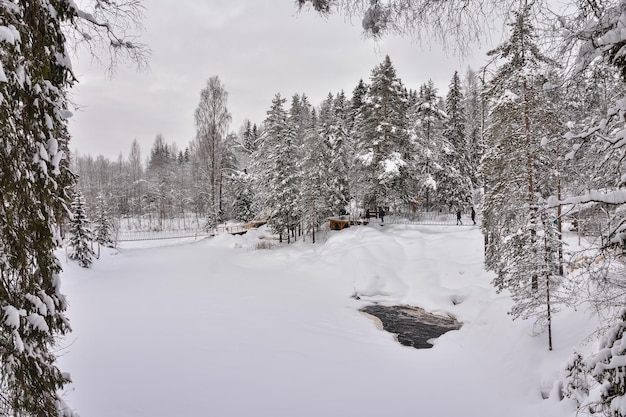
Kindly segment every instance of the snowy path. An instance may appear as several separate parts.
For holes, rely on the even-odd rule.
[[[548,354],[543,337],[532,337],[531,323],[513,322],[506,315],[510,300],[495,293],[489,284],[491,277],[482,270],[482,236],[477,228],[396,226],[360,227],[332,233],[326,244],[298,244],[271,251],[253,251],[255,235],[223,236],[179,246],[129,250],[103,257],[90,271],[65,264],[64,287],[71,304],[69,314],[75,331],[66,341],[69,346],[60,361],[62,369],[71,372],[75,390],[68,393],[68,401],[83,417],[152,417],[201,416],[237,417],[428,416],[566,416],[568,410],[561,402],[541,400],[541,385],[549,387],[570,348],[564,343],[561,353]],[[390,334],[381,331],[357,309],[372,301],[414,304],[435,312],[453,314],[466,325],[441,337],[433,349],[417,350],[399,345]],[[557,322],[555,340],[565,342]],[[350,298],[357,291],[362,300]]]

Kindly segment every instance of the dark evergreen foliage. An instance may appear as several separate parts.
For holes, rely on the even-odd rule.
[[[57,338],[71,330],[65,315],[66,299],[60,292],[59,274],[62,268],[53,251],[61,244],[58,222],[66,219],[66,190],[73,184],[73,176],[68,172],[66,159],[68,146],[66,91],[73,85],[74,78],[69,67],[61,24],[75,18],[75,12],[67,2],[54,2],[56,13],[51,13],[47,1],[25,1],[0,5],[0,13],[5,30],[12,30],[13,40],[4,36],[1,45],[0,60],[6,79],[0,83],[0,206],[0,318],[0,387],[0,411],[5,415],[59,416],[72,414],[64,405],[58,393],[69,381],[69,377],[57,368],[55,353]],[[39,303],[50,307],[38,308]]]

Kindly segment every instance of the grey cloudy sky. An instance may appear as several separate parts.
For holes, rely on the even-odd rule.
[[[438,45],[418,44],[407,39],[389,38],[377,42],[363,37],[359,19],[350,22],[340,15],[322,18],[312,11],[298,12],[293,0],[177,0],[174,7],[172,2],[160,0],[145,0],[146,12],[144,23],[146,30],[141,39],[151,47],[150,71],[144,73],[120,65],[114,77],[107,77],[103,69],[92,62],[85,53],[73,58],[73,66],[80,82],[73,91],[72,99],[79,107],[70,121],[71,149],[82,154],[102,155],[115,160],[121,152],[127,158],[133,138],[138,140],[144,157],[148,154],[156,135],[162,133],[167,143],[176,142],[181,150],[194,138],[195,132],[193,115],[203,88],[211,76],[218,75],[229,94],[228,107],[232,116],[231,131],[237,131],[246,118],[261,124],[276,92],[288,98],[297,93],[305,93],[313,105],[318,105],[330,92],[335,93],[343,89],[349,97],[360,78],[368,80],[372,69],[388,54],[405,86],[415,88],[432,78],[443,96],[454,71],[459,70],[463,75],[469,65],[477,69],[484,61],[486,46],[464,60],[444,54]]]

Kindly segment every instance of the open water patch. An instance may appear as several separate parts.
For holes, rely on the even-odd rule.
[[[404,345],[419,349],[431,348],[433,345],[430,341],[437,338],[451,330],[457,330],[461,328],[462,324],[453,318],[435,315],[427,312],[422,308],[406,305],[396,305],[388,306],[377,304],[362,307],[360,310],[379,319],[384,330],[396,335],[398,342]]]

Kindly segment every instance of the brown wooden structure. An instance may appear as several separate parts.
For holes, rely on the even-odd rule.
[[[329,226],[330,230],[341,230],[345,228],[350,227],[350,220],[348,219],[336,218],[329,218]]]

